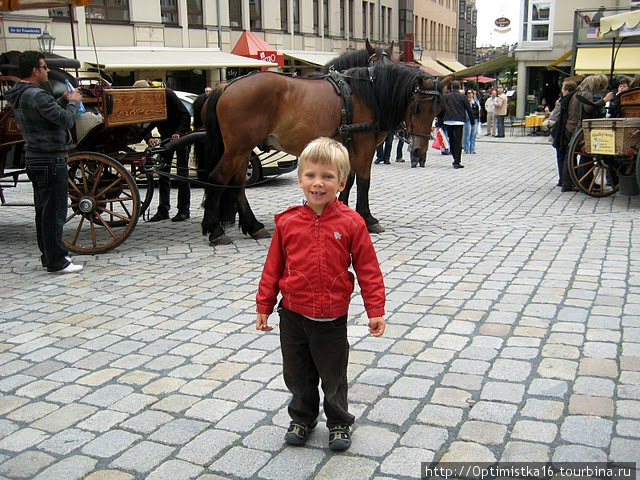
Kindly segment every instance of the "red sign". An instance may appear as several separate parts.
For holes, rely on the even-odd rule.
[[[500,17],[495,20],[495,25],[500,28],[505,28],[509,26],[510,25],[510,21],[508,18],[504,17]]]
[[[277,52],[273,51],[260,51],[258,52],[259,58],[260,60],[273,63],[278,63],[277,54]]]

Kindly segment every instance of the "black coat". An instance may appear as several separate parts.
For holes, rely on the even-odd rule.
[[[453,91],[446,94],[444,97],[447,109],[444,119],[444,122],[451,121],[457,121],[465,123],[468,115],[471,120],[471,125],[475,125],[475,120],[473,111],[466,96],[458,91]]]
[[[166,98],[167,120],[156,125],[162,139],[170,138],[173,134],[177,133],[181,136],[191,131],[191,117],[189,112],[182,102],[172,90],[166,87]]]

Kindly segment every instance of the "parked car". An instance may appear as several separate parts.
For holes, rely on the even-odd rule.
[[[298,161],[296,157],[287,153],[275,150],[264,152],[256,147],[254,150],[254,154],[250,159],[247,171],[247,176],[246,185],[250,186],[269,176],[273,176],[290,172],[296,169]],[[192,93],[180,91],[174,91],[178,97],[189,111],[191,115],[193,124],[193,110],[192,105],[198,95]]]

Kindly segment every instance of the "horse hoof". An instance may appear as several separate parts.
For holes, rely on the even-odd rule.
[[[211,235],[209,238],[209,241],[212,246],[228,245],[232,243],[232,241],[225,233],[214,238],[213,239]]]
[[[251,234],[252,238],[256,240],[261,239],[271,238],[271,234],[264,228],[262,228]]]
[[[370,233],[374,233],[377,234],[385,232],[385,229],[378,223],[376,223],[376,224],[368,226],[368,230]]]

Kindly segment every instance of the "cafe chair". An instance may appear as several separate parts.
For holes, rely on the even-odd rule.
[[[525,132],[525,119],[522,117],[518,117],[510,116],[510,136],[513,136],[514,130],[520,128],[521,130],[521,135],[524,136]]]

